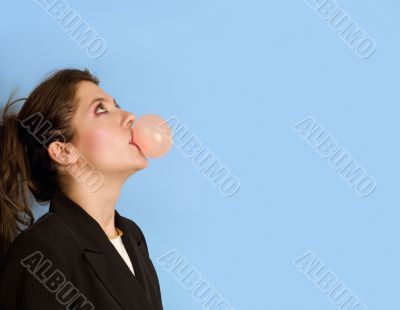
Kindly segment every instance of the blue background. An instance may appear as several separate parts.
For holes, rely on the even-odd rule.
[[[311,250],[371,309],[399,309],[399,194],[399,49],[399,1],[341,1],[337,2],[377,44],[376,53],[367,59],[360,59],[304,1],[119,1],[67,1],[108,44],[107,53],[94,60],[68,36],[36,1],[2,1],[0,12],[0,92],[3,103],[14,87],[21,86],[17,95],[24,97],[51,70],[67,67],[89,68],[101,81],[100,86],[126,109],[136,114],[156,113],[164,117],[177,116],[240,180],[241,188],[233,197],[227,198],[175,147],[164,157],[150,160],[148,168],[132,176],[125,185],[118,204],[120,213],[138,223],[146,237],[151,257],[159,275],[165,310],[203,309],[179,283],[156,259],[174,248],[238,310],[290,309],[307,310],[336,309],[325,294],[293,265],[292,260]],[[377,180],[376,190],[367,197],[360,197],[292,127],[310,114]],[[46,205],[34,208],[36,217],[47,211]]]

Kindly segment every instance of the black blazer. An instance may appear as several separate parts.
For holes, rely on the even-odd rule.
[[[49,211],[16,237],[2,260],[0,268],[0,310],[20,309],[27,310],[92,309],[117,310],[163,310],[159,282],[155,269],[150,258],[145,238],[140,228],[131,220],[121,216],[115,210],[115,225],[123,231],[122,240],[133,265],[135,274],[134,276],[101,227],[89,214],[70,198],[60,193],[50,202]]]

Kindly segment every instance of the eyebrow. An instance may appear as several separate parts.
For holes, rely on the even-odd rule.
[[[92,105],[93,104],[100,101],[105,101],[108,99],[101,97],[97,97],[93,99],[88,106],[88,108],[89,110]],[[114,104],[117,104],[116,100],[114,99],[116,98],[113,98]]]

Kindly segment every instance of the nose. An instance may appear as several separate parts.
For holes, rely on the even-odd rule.
[[[127,114],[124,120],[124,127],[128,127],[128,128],[132,127],[132,125],[136,119],[136,117],[133,113],[127,112]]]

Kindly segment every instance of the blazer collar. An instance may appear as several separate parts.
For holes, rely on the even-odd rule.
[[[123,231],[122,241],[131,260],[135,274],[134,276],[101,227],[96,220],[92,217],[77,203],[63,193],[58,193],[50,200],[49,211],[58,214],[66,223],[80,245],[84,256],[93,269],[99,279],[122,309],[132,309],[138,307],[144,310],[153,310],[150,288],[145,275],[143,264],[143,259],[139,252],[138,245],[142,242],[139,234],[134,232],[130,229],[129,222],[125,219],[115,210],[115,225]]]

